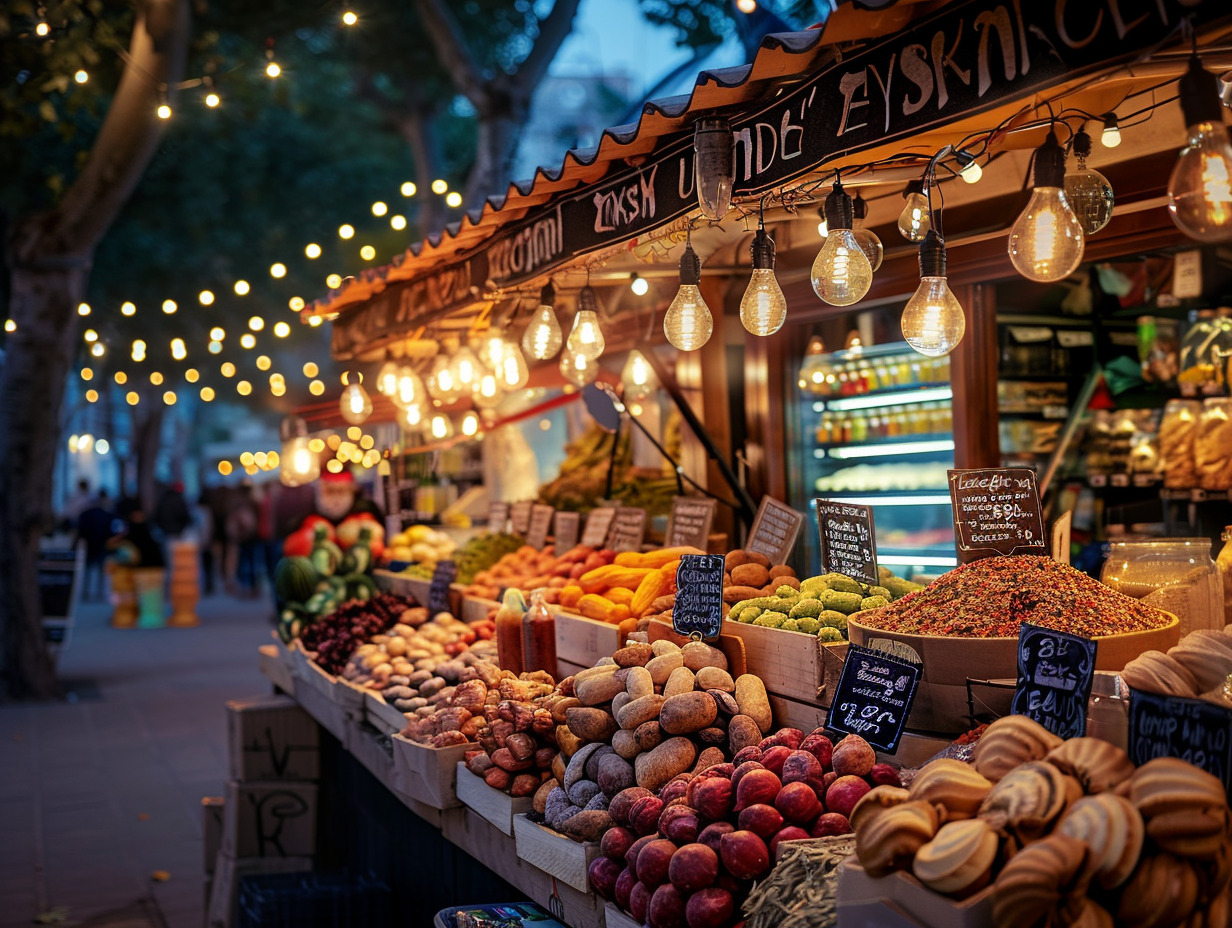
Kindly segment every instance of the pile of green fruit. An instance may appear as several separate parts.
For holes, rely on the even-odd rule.
[[[847,639],[847,617],[860,611],[882,607],[924,586],[894,576],[887,568],[878,568],[881,585],[871,585],[838,573],[831,573],[802,580],[798,589],[787,585],[779,586],[772,595],[756,597],[738,602],[731,607],[728,618],[741,623],[814,635],[823,642],[838,642]]]
[[[482,532],[469,540],[455,551],[451,558],[457,568],[456,582],[466,584],[473,582],[475,574],[488,569],[506,555],[518,550],[524,542],[519,536],[503,533]],[[412,564],[402,571],[403,575],[431,580],[434,572],[434,565],[422,564]]]
[[[370,600],[378,591],[370,574],[375,562],[370,545],[370,531],[366,526],[360,529],[358,540],[345,551],[331,538],[326,526],[318,526],[314,535],[313,546],[308,556],[283,557],[276,567],[274,581],[275,594],[280,604],[278,631],[282,640],[288,643],[299,636],[304,627],[333,612],[342,602]]]

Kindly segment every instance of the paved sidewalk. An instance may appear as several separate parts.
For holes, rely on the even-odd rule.
[[[60,661],[61,676],[76,693],[77,700],[58,704],[0,705],[0,926],[28,926],[41,914],[60,910],[66,924],[130,925],[165,924],[171,928],[200,928],[203,921],[203,864],[200,798],[221,793],[226,773],[225,700],[268,692],[270,687],[257,670],[257,646],[270,641],[269,603],[218,596],[201,601],[201,626],[193,629],[118,630],[108,627],[109,608],[95,604],[80,607],[73,640]],[[154,878],[157,871],[167,872],[164,882]]]

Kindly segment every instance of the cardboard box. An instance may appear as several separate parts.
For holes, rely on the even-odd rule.
[[[869,877],[853,856],[845,861],[840,867],[837,892],[839,928],[867,928],[872,925],[888,928],[983,928],[993,928],[993,885],[965,899],[956,900],[930,890],[909,874],[899,871],[882,878]]]
[[[312,717],[290,696],[264,696],[250,699],[228,701],[227,706],[229,777],[234,780],[314,780],[319,777],[320,767],[318,726]]]
[[[517,853],[520,858],[562,882],[582,892],[589,892],[588,871],[590,864],[599,854],[599,844],[595,842],[579,842],[530,820],[524,813],[514,817],[514,835]]]
[[[217,857],[209,893],[205,922],[206,928],[229,928],[236,923],[236,910],[238,902],[240,883],[245,876],[279,873],[309,872],[313,869],[312,857],[274,857],[241,859],[230,856],[220,851]]]
[[[233,858],[310,857],[315,853],[317,798],[317,784],[286,781],[255,781],[243,782],[232,780],[226,783],[225,822],[222,852]]]
[[[394,757],[393,781],[395,792],[437,809],[455,808],[463,805],[456,792],[457,769],[464,760],[467,749],[477,749],[477,745],[464,744],[443,748],[432,748],[412,741],[395,733],[392,737]]]
[[[512,836],[514,816],[528,812],[532,809],[532,796],[515,798],[502,791],[491,788],[482,778],[476,776],[467,770],[464,763],[460,762],[456,766],[456,782],[457,796],[460,801],[506,835]]]
[[[204,873],[208,876],[213,875],[215,863],[221,843],[225,825],[225,799],[221,797],[203,797],[201,801],[203,821],[202,827],[204,858]]]

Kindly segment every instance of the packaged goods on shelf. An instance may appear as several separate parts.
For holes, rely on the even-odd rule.
[[[1197,485],[1195,454],[1195,443],[1197,432],[1197,424],[1202,408],[1200,401],[1173,399],[1166,404],[1159,430],[1159,449],[1163,462],[1164,485],[1171,488],[1190,488]]]
[[[1225,491],[1232,488],[1232,398],[1214,397],[1205,400],[1198,419],[1194,445],[1194,462],[1197,480],[1196,486],[1206,490]]]

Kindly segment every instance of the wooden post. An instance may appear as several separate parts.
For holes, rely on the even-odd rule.
[[[966,311],[967,325],[964,337],[951,356],[953,430],[955,445],[954,466],[958,468],[998,467],[1001,463],[999,445],[997,390],[999,348],[997,338],[994,287],[988,284],[965,284],[957,287],[954,294]]]

